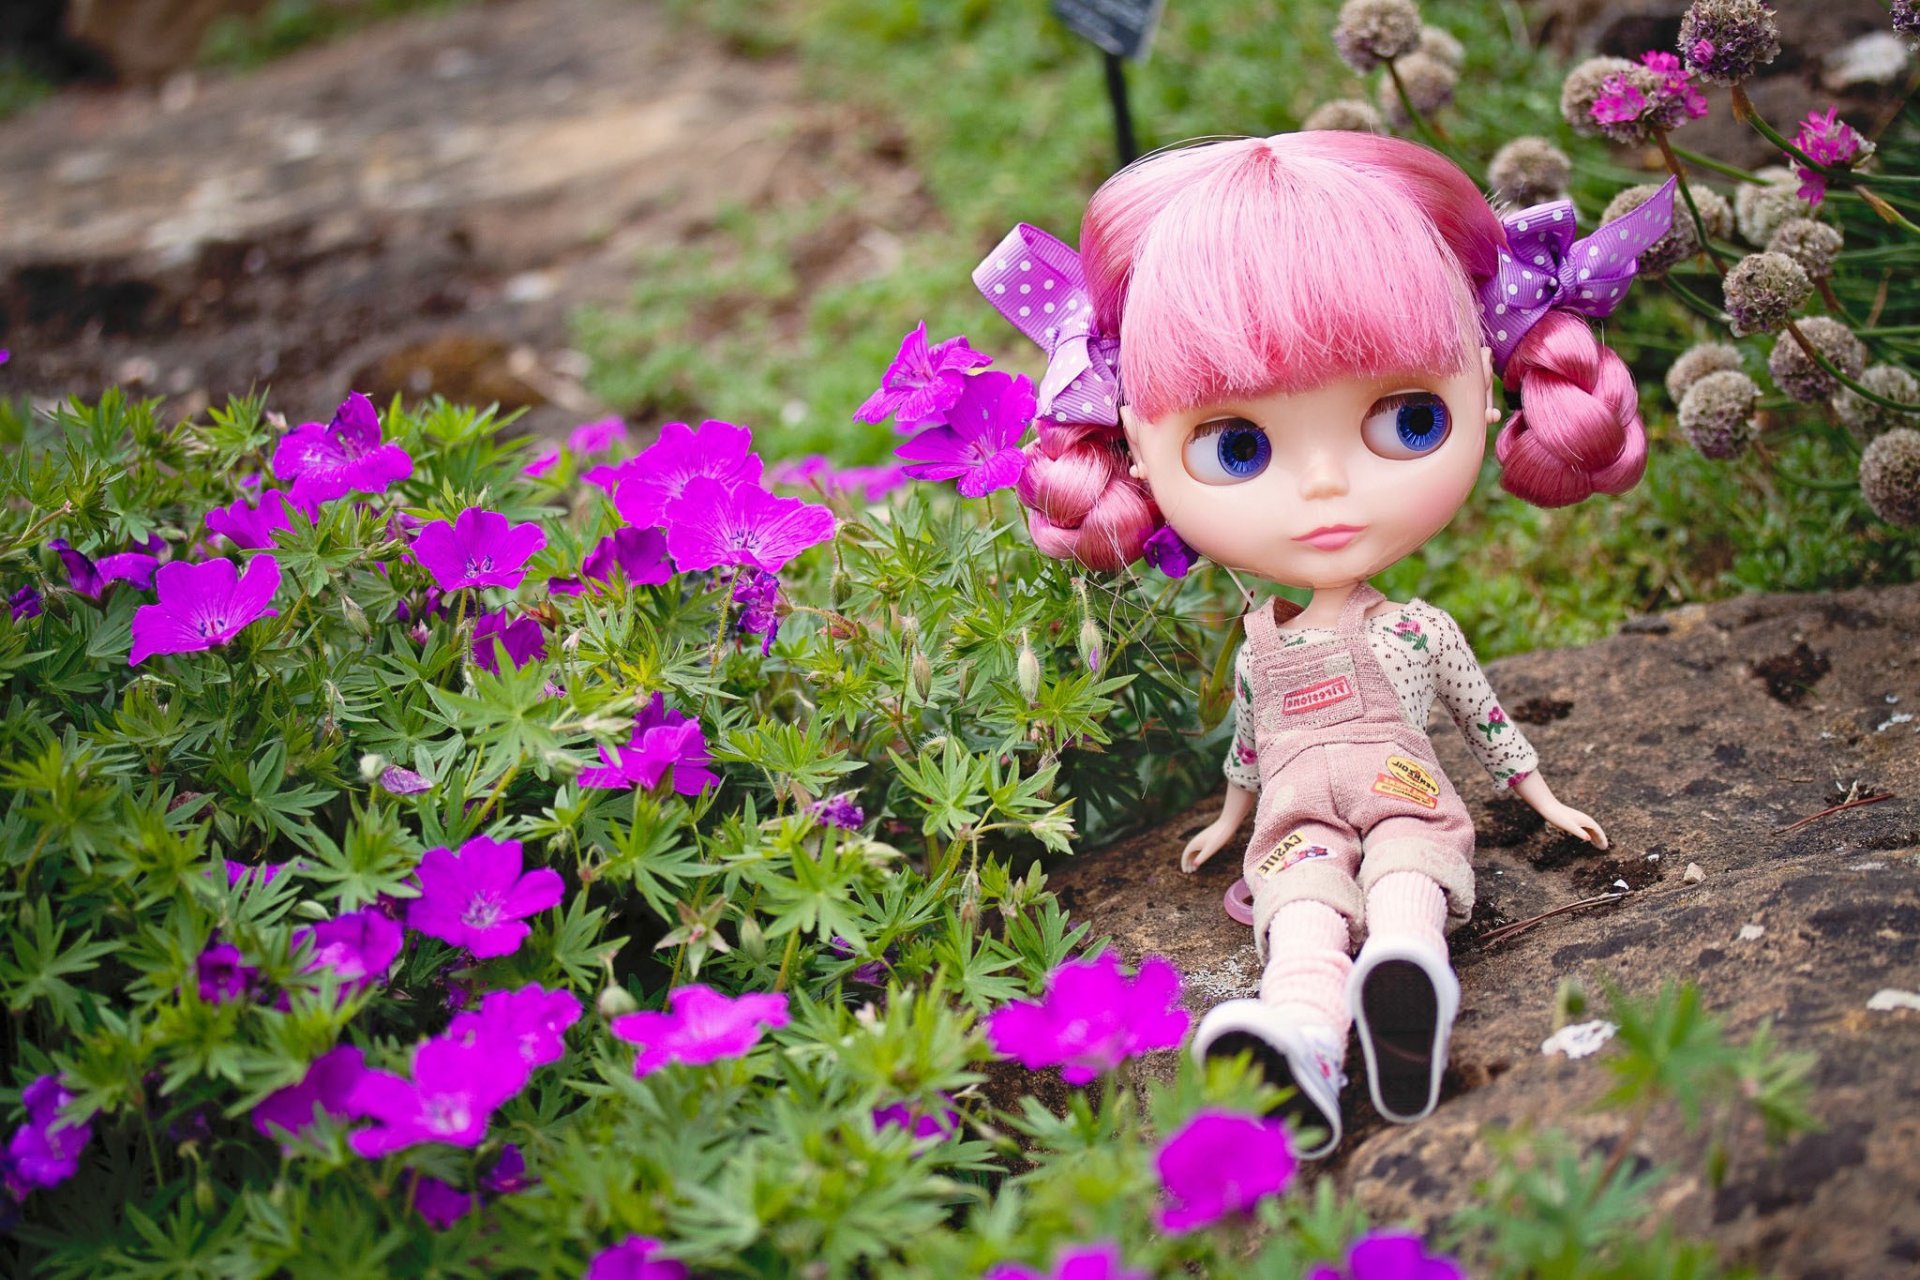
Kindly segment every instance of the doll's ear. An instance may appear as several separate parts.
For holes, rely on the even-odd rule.
[[[1128,446],[1133,475],[1142,475],[1142,465],[1141,460],[1143,452],[1140,446],[1143,424],[1130,405],[1122,404],[1119,408],[1120,421]]]
[[[1486,420],[1490,424],[1499,420],[1501,412],[1495,402],[1493,392],[1493,381],[1492,352],[1490,347],[1482,346],[1481,350],[1483,367],[1483,390],[1486,406]]]

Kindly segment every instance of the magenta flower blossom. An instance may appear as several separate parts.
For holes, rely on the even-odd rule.
[[[661,1255],[661,1241],[635,1235],[598,1253],[591,1261],[582,1280],[686,1280],[688,1273],[684,1264]]]
[[[711,759],[698,721],[665,706],[663,694],[656,691],[648,705],[636,714],[633,735],[626,747],[599,747],[603,767],[585,769],[579,776],[580,786],[599,789],[653,788],[671,768],[673,790],[684,795],[696,795],[720,780],[707,766]]]
[[[289,863],[265,863],[253,865],[227,858],[224,862],[225,875],[230,888],[249,876],[257,886],[264,886],[288,868]]]
[[[528,1069],[516,1055],[502,1054],[492,1042],[435,1038],[421,1043],[413,1053],[411,1081],[386,1072],[369,1071],[356,1084],[349,1102],[350,1111],[377,1121],[376,1126],[353,1134],[349,1144],[362,1157],[374,1158],[424,1142],[439,1142],[472,1148],[484,1140],[492,1111],[519,1092],[528,1079]]]
[[[1172,965],[1160,957],[1145,957],[1133,979],[1123,976],[1116,955],[1104,951],[1091,960],[1065,963],[1051,973],[1043,1002],[1013,1002],[990,1014],[985,1029],[995,1051],[1019,1059],[1029,1070],[1058,1065],[1067,1084],[1083,1085],[1126,1059],[1150,1051],[1177,1047],[1186,1031],[1191,1017],[1178,1004],[1180,977]]]
[[[9,1189],[29,1190],[51,1188],[71,1178],[78,1170],[79,1157],[91,1139],[91,1116],[81,1121],[62,1120],[59,1113],[74,1100],[55,1074],[48,1073],[37,1078],[24,1089],[21,1100],[28,1116],[11,1137],[6,1152]]]
[[[11,619],[16,622],[40,616],[42,612],[42,596],[35,587],[28,585],[20,588],[11,594],[8,599]]]
[[[627,527],[601,539],[582,561],[581,578],[592,582],[612,583],[616,568],[632,585],[657,585],[671,580],[674,571],[667,555],[666,535],[656,528],[637,528]]]
[[[270,464],[275,477],[292,483],[289,496],[296,506],[306,508],[356,492],[378,494],[412,474],[413,460],[400,446],[382,442],[377,415],[368,397],[354,391],[340,404],[329,424],[307,423],[281,438]]]
[[[544,633],[538,620],[530,616],[523,616],[507,624],[505,610],[495,610],[476,615],[472,640],[472,653],[476,665],[494,674],[499,672],[499,649],[504,648],[515,671],[529,662],[546,656]]]
[[[446,1034],[452,1039],[482,1041],[493,1044],[499,1052],[515,1055],[530,1070],[558,1060],[567,1052],[563,1034],[583,1015],[579,997],[567,990],[549,991],[536,984],[513,990],[497,990],[486,994],[478,1011],[458,1013],[453,1019]]]
[[[1679,104],[1677,113],[1669,110],[1669,114],[1676,114],[1683,119],[1698,119],[1708,114],[1709,107],[1705,96],[1692,80],[1692,73],[1675,53],[1652,50],[1644,53],[1641,59],[1643,65],[1660,77],[1660,93],[1667,102]]]
[[[271,554],[256,554],[241,573],[230,559],[216,559],[197,564],[173,560],[159,569],[155,576],[158,604],[139,606],[132,619],[129,665],[136,665],[152,655],[194,652],[225,644],[260,616],[278,616],[268,605],[280,585],[281,569]]]
[[[365,908],[310,926],[296,927],[291,938],[295,947],[310,939],[315,951],[305,967],[306,973],[330,969],[346,994],[385,979],[404,944],[404,932],[398,923],[377,909]]]
[[[217,943],[204,948],[195,961],[198,994],[202,1001],[215,1004],[246,998],[254,993],[260,979],[259,970],[247,964],[241,951],[231,943]]]
[[[924,321],[906,335],[882,379],[881,386],[854,412],[855,421],[877,424],[894,415],[898,429],[908,430],[939,418],[961,398],[968,370],[991,365],[991,357],[973,350],[963,334],[930,346]]]
[[[506,1195],[529,1189],[539,1180],[528,1173],[522,1152],[516,1144],[509,1143],[504,1145],[494,1165],[482,1179],[482,1189],[491,1195]]]
[[[908,480],[906,467],[895,465],[836,468],[831,459],[821,454],[811,454],[778,463],[768,475],[769,483],[802,488],[814,488],[822,492],[836,491],[859,494],[864,502],[876,503]]]
[[[1595,121],[1602,124],[1618,124],[1637,120],[1647,107],[1647,100],[1640,90],[1621,74],[1614,74],[1603,80],[1602,91],[1594,100],[1590,113]]]
[[[1289,1151],[1285,1126],[1282,1121],[1211,1110],[1199,1113],[1162,1146],[1155,1160],[1168,1202],[1158,1217],[1165,1231],[1183,1232],[1205,1227],[1233,1213],[1249,1210],[1262,1198],[1285,1191],[1297,1166]]]
[[[441,845],[427,850],[416,872],[420,895],[407,904],[407,925],[432,937],[466,948],[477,958],[483,959],[513,954],[531,932],[523,918],[551,909],[561,901],[565,887],[558,873],[544,867],[524,873],[521,843],[474,835],[456,853]]]
[[[802,551],[833,537],[837,522],[828,508],[774,495],[756,485],[744,484],[730,490],[713,480],[697,476],[666,509],[668,549],[681,572],[709,569],[724,564],[753,566],[775,574]]]
[[[1871,154],[1872,146],[1851,126],[1837,117],[1837,107],[1831,107],[1823,114],[1811,111],[1801,123],[1793,141],[1795,147],[1818,164],[1831,167],[1847,167],[1858,158]],[[1826,175],[1788,157],[1801,181],[1796,194],[1816,208],[1825,197]]]
[[[918,1141],[946,1139],[959,1129],[960,1114],[950,1106],[942,1105],[925,1108],[914,1108],[902,1102],[872,1110],[871,1118],[876,1131],[892,1127],[904,1129]]]
[[[810,807],[810,812],[819,823],[850,830],[858,829],[864,822],[864,812],[855,801],[857,792],[846,792],[814,802]]]
[[[444,1232],[479,1206],[479,1195],[474,1192],[464,1192],[438,1178],[426,1175],[416,1175],[412,1189],[412,1201],[415,1209],[432,1229]]]
[[[1189,572],[1198,555],[1170,526],[1163,524],[1147,539],[1144,548],[1144,555],[1149,564],[1170,578],[1182,578]]]
[[[273,489],[261,493],[258,505],[251,505],[242,497],[226,507],[215,508],[205,514],[204,523],[210,534],[224,538],[236,549],[251,550],[270,548],[276,545],[274,536],[279,530],[292,528],[292,515],[296,508],[292,507],[281,490]],[[309,510],[300,513],[310,522],[316,512]]]
[[[538,478],[543,475],[559,462],[562,450],[556,445],[541,452],[522,468],[522,475],[529,478]]]
[[[1017,1264],[1007,1263],[999,1264],[985,1272],[983,1280],[1148,1280],[1146,1272],[1125,1267],[1120,1249],[1116,1244],[1103,1243],[1068,1248],[1056,1256],[1053,1269],[1045,1274]]]
[[[579,425],[569,433],[567,447],[577,454],[588,455],[606,451],[628,439],[628,428],[621,418],[615,416],[596,420]]]
[[[671,1012],[637,1012],[612,1019],[611,1030],[617,1038],[640,1046],[634,1066],[635,1077],[645,1076],[672,1062],[700,1065],[746,1054],[760,1039],[764,1030],[785,1027],[789,1019],[787,996],[780,993],[748,993],[732,1000],[704,984],[690,984],[675,988],[669,994]]]
[[[895,464],[853,467],[843,469],[831,477],[831,487],[846,492],[858,492],[865,503],[878,503],[890,493],[904,486],[910,478],[904,466]]]
[[[407,796],[421,793],[431,789],[432,781],[420,773],[398,766],[389,766],[380,773],[378,780],[379,785],[390,794],[398,796]]]
[[[749,566],[741,566],[734,571],[730,580],[722,578],[730,587],[730,611],[733,616],[733,630],[738,636],[762,636],[761,655],[766,656],[777,639],[780,617],[778,609],[779,583],[777,575]]]
[[[660,524],[670,503],[681,496],[690,482],[703,478],[717,483],[722,489],[758,488],[763,462],[751,449],[751,432],[745,428],[709,419],[696,432],[684,423],[666,423],[657,441],[619,468],[617,487],[612,490],[616,508],[628,524],[642,529]]]
[[[314,1060],[299,1083],[276,1091],[256,1106],[252,1114],[253,1127],[265,1138],[300,1136],[315,1124],[316,1110],[336,1120],[348,1118],[352,1113],[349,1106],[353,1092],[366,1071],[362,1051],[350,1045],[340,1045]]]
[[[1026,377],[991,371],[968,377],[945,425],[931,426],[895,449],[895,455],[914,463],[903,469],[912,478],[933,481],[955,479],[960,496],[976,497],[1017,484],[1028,462],[1018,443],[1033,419],[1036,401],[1032,382]]]
[[[1355,1242],[1349,1250],[1344,1269],[1319,1264],[1309,1271],[1304,1280],[1465,1280],[1465,1273],[1455,1260],[1444,1255],[1429,1255],[1419,1237],[1406,1232],[1376,1231]]]
[[[504,514],[478,508],[468,508],[459,513],[452,525],[443,520],[428,523],[415,536],[411,553],[426,568],[442,591],[494,586],[510,589],[518,587],[524,576],[526,562],[545,545],[545,534],[535,522],[512,525]]]
[[[116,581],[126,581],[144,590],[152,584],[158,565],[157,557],[153,554],[139,550],[104,556],[96,560],[75,549],[65,539],[49,540],[48,547],[56,553],[67,573],[70,588],[77,593],[95,601],[99,600],[108,585]]]

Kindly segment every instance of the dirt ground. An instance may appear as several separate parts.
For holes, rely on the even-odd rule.
[[[173,82],[162,90],[73,90],[0,127],[0,345],[13,349],[0,392],[92,396],[114,381],[168,397],[179,414],[263,384],[288,415],[322,415],[349,388],[533,407],[533,425],[560,428],[599,410],[582,387],[586,360],[570,348],[567,317],[583,303],[625,298],[634,287],[636,250],[698,237],[722,208],[807,199],[829,182],[860,181],[877,208],[915,199],[919,181],[872,123],[802,100],[796,67],[778,58],[745,59],[647,0],[496,0],[444,14],[399,20],[288,57],[252,75]]]

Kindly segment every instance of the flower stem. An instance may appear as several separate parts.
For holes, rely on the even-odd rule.
[[[1901,402],[1879,394],[1866,387],[1840,369],[1808,339],[1796,322],[1789,320],[1785,327],[1810,360],[1848,389],[1873,404],[1907,414],[1920,413],[1920,404]]]
[[[1683,168],[1671,145],[1665,130],[1655,128],[1652,133],[1669,171],[1677,181],[1681,193],[1695,226],[1699,245],[1704,250],[1717,273],[1724,278],[1726,267],[1712,243]]]
[[[785,991],[792,964],[795,958],[800,937],[800,932],[798,927],[788,934],[788,939],[774,985],[774,991]]]
[[[1758,185],[1765,185],[1764,181],[1753,172],[1700,153],[1685,148],[1671,147],[1673,153],[1693,166],[1709,170],[1730,178]]]
[[[1431,122],[1415,107],[1394,59],[1387,59],[1384,64],[1402,106],[1424,141],[1434,149],[1453,158],[1447,148],[1448,136],[1437,122]]]
[[[1691,310],[1718,325],[1725,325],[1726,318],[1723,312],[1708,301],[1681,284],[1669,273],[1660,280],[1664,286],[1677,297]]]

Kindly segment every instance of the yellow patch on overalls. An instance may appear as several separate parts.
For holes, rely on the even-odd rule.
[[[1405,800],[1430,809],[1436,808],[1440,789],[1437,779],[1426,767],[1416,761],[1401,755],[1391,755],[1386,762],[1386,771],[1378,774],[1372,788],[1376,794]]]

